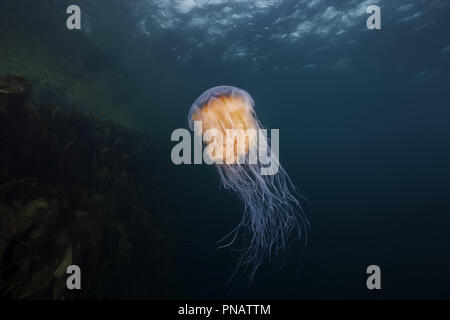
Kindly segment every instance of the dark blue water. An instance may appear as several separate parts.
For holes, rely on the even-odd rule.
[[[89,55],[96,57],[101,53],[106,57],[84,66],[91,72],[113,78],[114,88],[110,92],[126,100],[119,114],[126,114],[128,126],[151,134],[155,150],[154,159],[148,159],[150,169],[161,173],[165,181],[161,188],[170,202],[176,254],[174,281],[166,290],[175,298],[450,298],[450,232],[450,95],[450,7],[447,1],[343,1],[338,4],[333,1],[153,1],[136,0],[124,2],[112,0],[110,5],[78,0],[90,28],[65,41],[76,41],[81,36],[84,46],[97,48]],[[311,225],[306,246],[301,241],[292,247],[283,268],[273,264],[263,265],[249,288],[243,280],[231,290],[225,284],[234,268],[237,253],[229,249],[217,249],[215,243],[241,220],[242,206],[234,195],[221,188],[218,174],[212,165],[176,166],[170,162],[170,133],[177,128],[187,128],[186,116],[192,102],[204,91],[216,85],[231,85],[246,89],[255,100],[255,110],[264,127],[280,129],[280,159],[294,183],[310,203],[305,210]],[[374,292],[366,289],[366,267],[373,264],[380,265],[382,273],[382,290]],[[382,30],[367,30],[365,8],[371,4],[379,4],[382,16]],[[48,2],[53,6],[64,13],[64,4]],[[110,118],[121,122],[121,116],[111,110]],[[95,68],[107,59],[108,63],[100,69]]]
[[[174,127],[185,127],[185,111],[190,102],[204,90],[214,85],[229,84],[244,88],[255,98],[256,111],[264,125],[269,128],[280,128],[281,160],[294,182],[311,203],[306,209],[311,225],[306,248],[296,247],[283,268],[263,266],[252,287],[232,291],[230,297],[265,298],[426,298],[450,297],[449,282],[446,272],[450,266],[449,244],[450,200],[448,196],[450,124],[449,71],[449,56],[441,51],[449,44],[449,7],[441,2],[423,4],[416,12],[423,12],[420,21],[400,23],[402,16],[391,1],[383,12],[384,23],[381,31],[366,31],[361,24],[341,40],[307,34],[303,41],[277,44],[264,36],[261,40],[255,40],[251,31],[231,32],[227,41],[250,41],[249,50],[259,48],[262,56],[265,52],[270,56],[258,66],[245,58],[221,60],[200,52],[180,67],[181,77],[180,86],[169,87],[168,92],[178,92],[168,103],[172,111],[164,118],[168,131]],[[171,167],[168,179],[175,201],[181,201],[179,212],[180,277],[185,297],[223,297],[227,290],[221,286],[233,264],[233,254],[224,250],[215,251],[211,241],[218,239],[239,222],[242,209],[232,196],[219,187],[218,175],[212,167]],[[382,291],[370,292],[366,287],[366,266],[378,264],[382,271]],[[262,25],[279,14],[275,10],[255,23]],[[209,52],[221,51],[222,44],[217,44],[218,48],[211,46]],[[295,250],[300,250],[300,260]]]

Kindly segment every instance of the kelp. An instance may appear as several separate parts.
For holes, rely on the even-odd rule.
[[[153,151],[149,138],[118,125],[71,109],[45,104],[33,105],[28,97],[32,88],[30,82],[23,78],[9,76],[0,79],[0,297],[12,299],[141,298],[164,297],[167,284],[173,281],[171,270],[174,254],[170,231],[170,207],[162,192],[156,193],[152,192],[155,185],[162,186],[159,176],[148,164]],[[67,290],[66,285],[66,267],[72,264],[79,265],[82,270],[82,290]]]

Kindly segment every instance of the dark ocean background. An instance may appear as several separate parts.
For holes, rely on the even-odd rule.
[[[43,93],[39,98],[63,105],[75,105],[86,113],[92,113],[148,135],[152,150],[147,169],[162,177],[156,188],[168,202],[168,209],[164,214],[171,225],[166,235],[172,243],[171,281],[164,286],[163,298],[283,298],[287,299],[336,298],[450,298],[450,74],[450,6],[448,1],[329,1],[325,0],[185,1],[116,0],[112,1],[4,1],[0,5],[0,72],[24,76],[39,82]],[[296,186],[311,203],[304,208],[311,225],[306,246],[301,242],[292,248],[283,267],[267,264],[261,267],[250,287],[243,280],[232,289],[224,285],[236,265],[236,251],[217,248],[215,243],[232,229],[242,218],[242,206],[234,195],[221,188],[217,169],[207,165],[176,166],[171,163],[170,152],[175,143],[170,141],[172,130],[187,127],[187,113],[193,101],[204,91],[216,85],[231,85],[245,89],[255,99],[255,110],[264,127],[280,129],[280,160]],[[158,297],[158,289],[150,287],[158,273],[139,272],[141,287],[130,296],[124,288],[117,292],[110,286],[103,296],[139,298]],[[66,7],[70,4],[80,5],[82,13],[82,31],[68,31],[65,26]],[[367,30],[365,7],[375,3],[381,7],[382,30]],[[381,290],[369,291],[366,287],[366,267],[373,264],[381,266]],[[144,257],[149,255],[144,238],[140,248]],[[122,272],[133,273],[140,267],[136,264]]]

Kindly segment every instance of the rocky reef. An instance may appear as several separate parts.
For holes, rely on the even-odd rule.
[[[33,86],[27,79],[5,75],[0,80],[0,297],[10,299],[162,298],[168,295],[165,289],[174,281],[171,270],[174,256],[170,224],[170,206],[162,191],[163,181],[156,169],[148,165],[154,155],[149,138],[107,121],[74,110],[46,104],[36,105],[29,98]],[[82,290],[67,290],[66,285],[66,267],[72,264],[80,266],[82,273]]]

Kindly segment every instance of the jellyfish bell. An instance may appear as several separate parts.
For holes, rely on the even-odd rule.
[[[254,110],[255,103],[249,93],[244,90],[231,86],[218,86],[207,90],[195,100],[190,109],[188,115],[189,128],[198,135],[203,135],[203,140],[206,146],[205,151],[209,158],[213,159],[220,176],[223,187],[234,192],[243,203],[244,211],[242,220],[237,227],[220,241],[222,247],[226,247],[238,242],[242,245],[241,254],[236,268],[231,279],[242,268],[250,272],[250,284],[259,266],[267,259],[279,256],[286,252],[287,245],[293,237],[300,238],[306,230],[307,222],[295,188],[288,175],[279,162],[278,155],[278,148],[274,149]],[[268,162],[258,158],[256,162],[239,160],[252,160],[248,158],[257,148],[259,156],[263,150],[272,161],[268,173],[264,170]],[[213,131],[213,139],[207,136]]]
[[[190,109],[188,115],[188,121],[190,129],[194,132],[196,121],[201,127],[200,132],[204,137],[205,144],[210,145],[214,140],[214,148],[205,148],[205,155],[214,162],[230,164],[240,162],[251,150],[256,152],[257,140],[257,132],[259,126],[254,113],[254,102],[251,96],[245,90],[230,86],[217,86],[208,90],[195,100]],[[253,151],[253,159],[257,156]]]
[[[253,111],[254,105],[254,101],[252,97],[245,90],[231,86],[217,86],[207,90],[196,99],[193,103],[189,111],[188,116],[188,120],[189,128],[193,131],[193,121],[196,119],[192,117],[212,102],[217,102],[213,103],[214,107],[219,107],[220,105],[217,100],[225,102],[224,107],[231,107],[244,113],[244,111]]]

